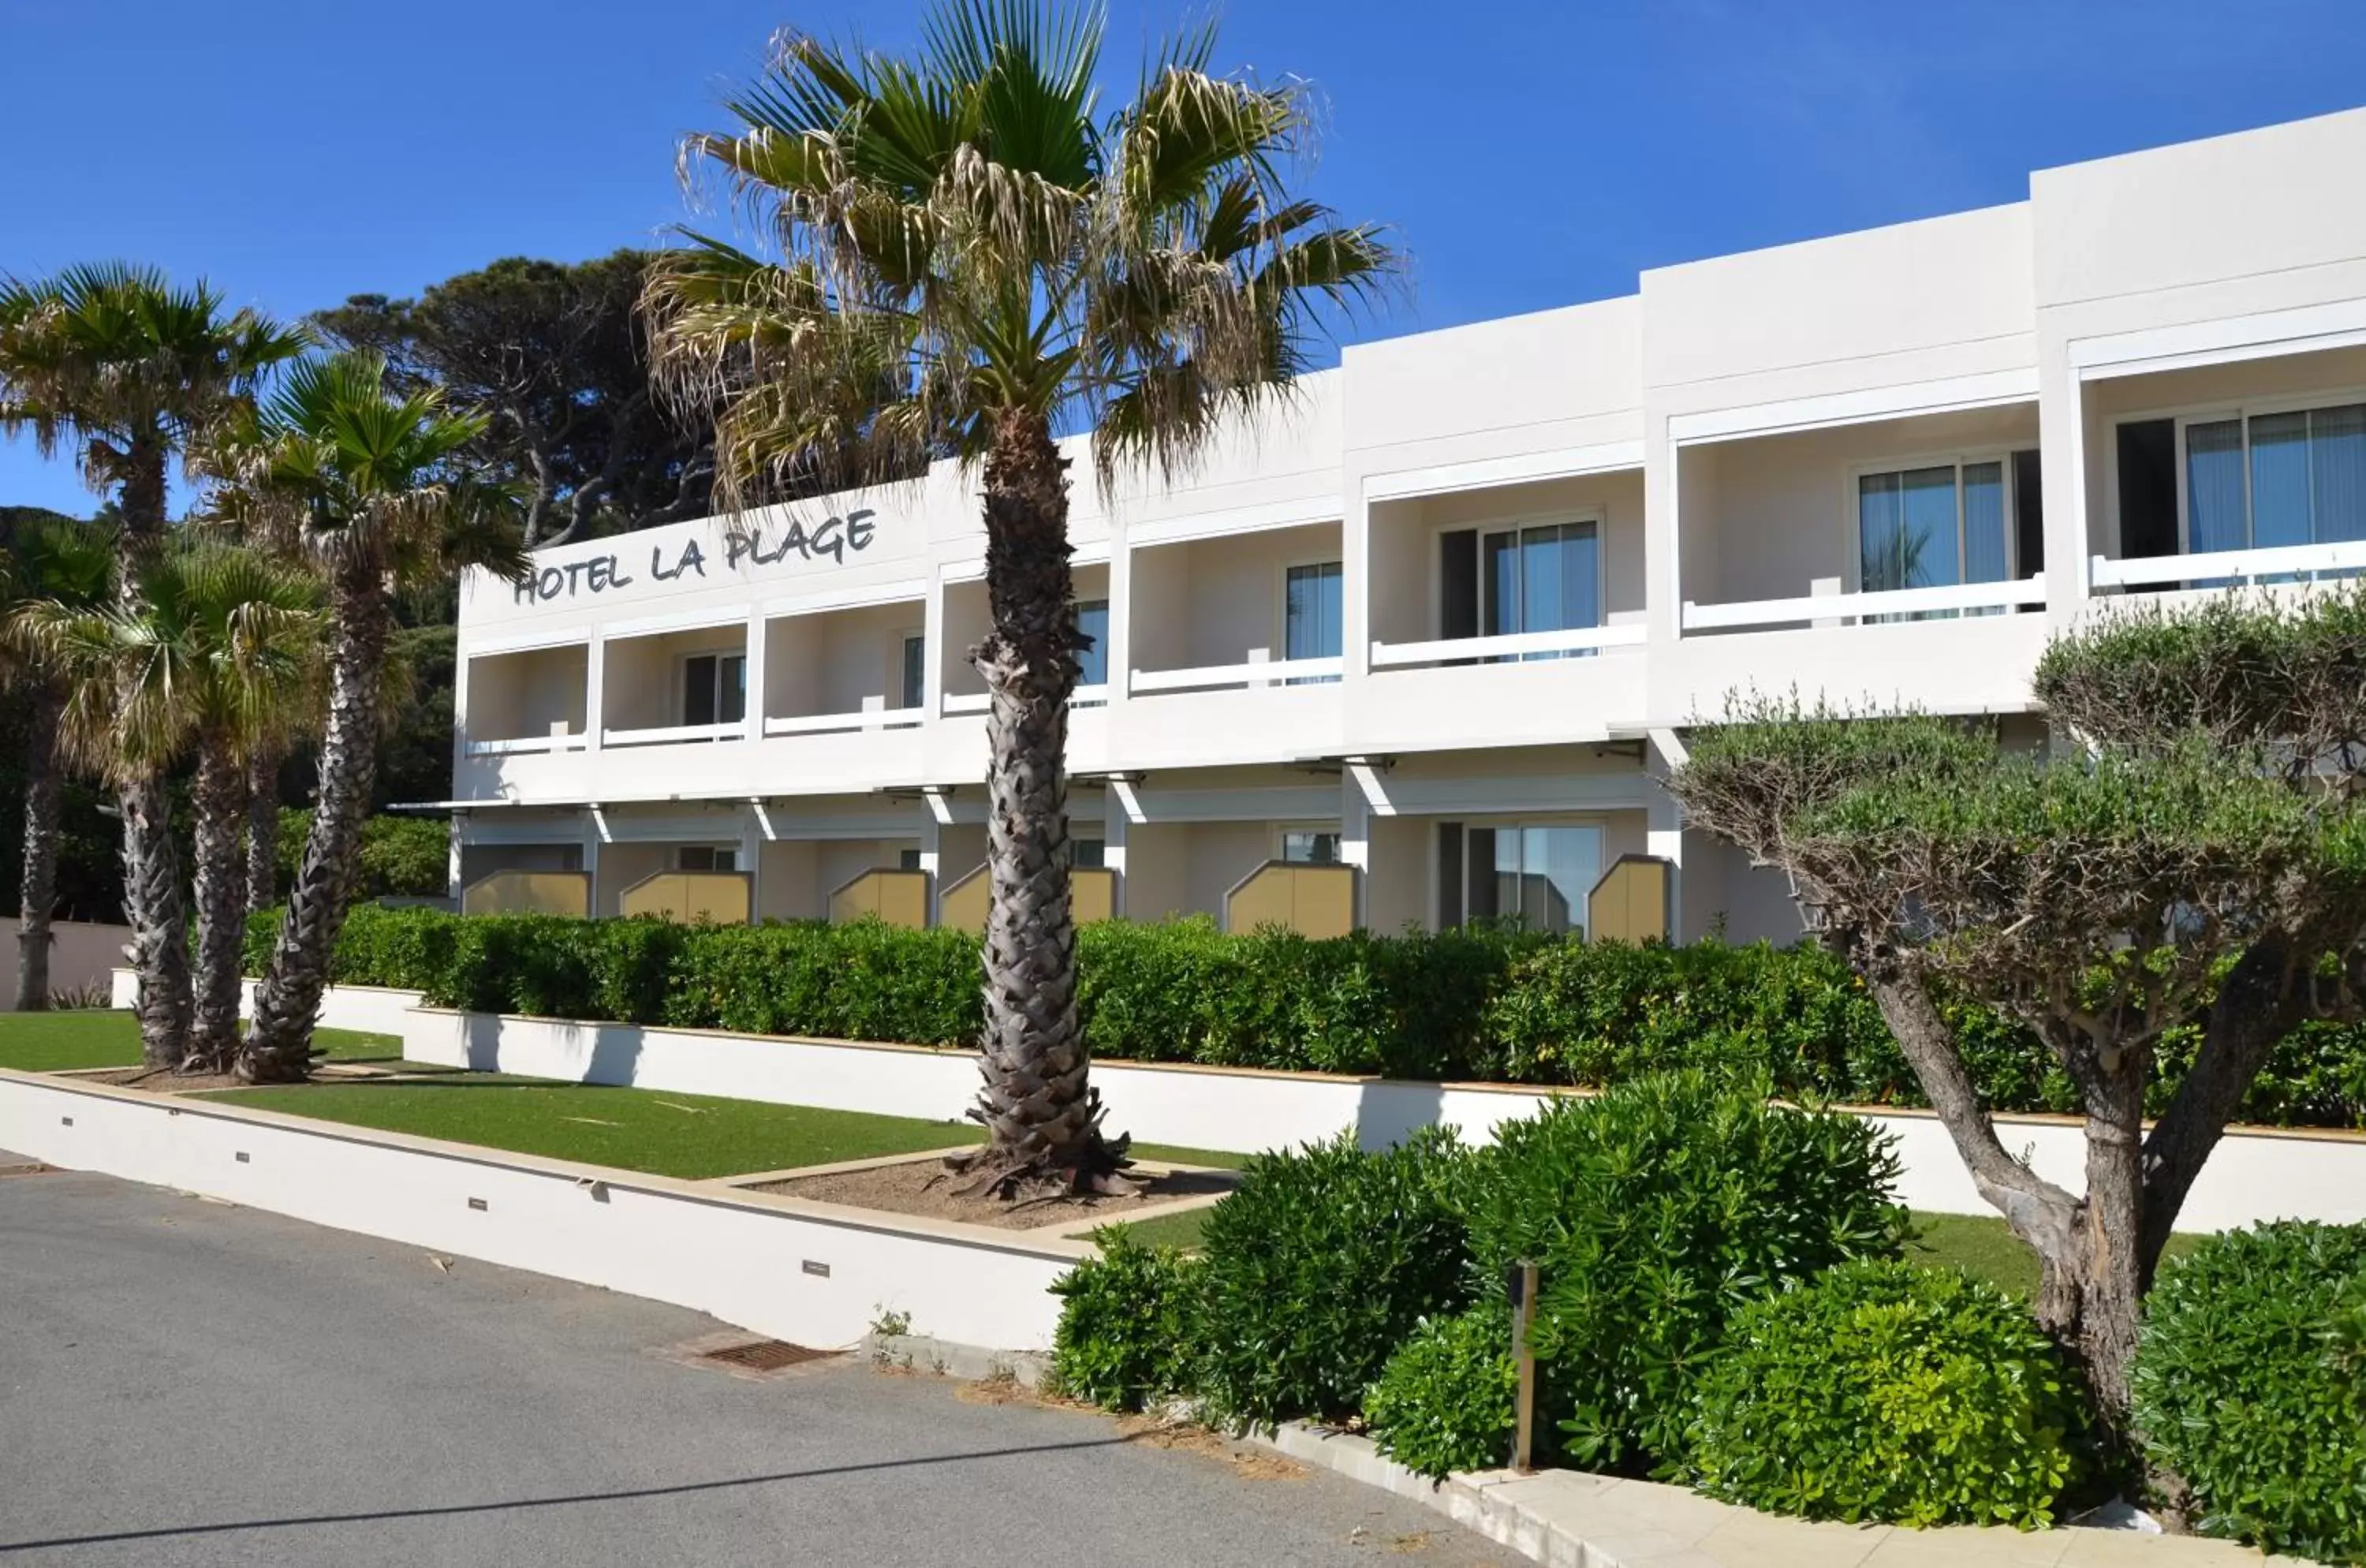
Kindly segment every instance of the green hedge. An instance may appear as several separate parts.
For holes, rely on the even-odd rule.
[[[1917,1084],[1867,994],[1842,964],[1819,948],[1700,942],[1678,948],[1594,943],[1500,930],[1313,941],[1281,931],[1228,936],[1201,919],[1161,924],[1097,923],[1080,931],[1080,1010],[1090,1049],[1100,1057],[1463,1080],[1599,1086],[1672,1067],[1763,1073],[1780,1093],[1856,1103],[1921,1104]],[[418,989],[441,1005],[656,1024],[950,1045],[974,1039],[978,1023],[977,939],[969,932],[802,923],[717,928],[528,916],[459,917],[427,908],[355,908],[336,951],[335,980]],[[2366,1027],[2311,1024],[2282,1042],[2248,1096],[2242,1119],[2273,1125],[2366,1126]],[[2000,1110],[2074,1111],[2077,1093],[2034,1040],[1984,1008],[1952,1008],[1981,1091]],[[2151,1098],[2157,1112],[2173,1091],[2195,1044],[2190,1029],[2165,1040]],[[251,934],[250,959],[259,966],[277,915],[266,910]]]

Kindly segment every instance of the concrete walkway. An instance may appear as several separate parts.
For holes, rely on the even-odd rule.
[[[2029,1532],[1999,1527],[1950,1527],[1925,1530],[1813,1522],[1775,1517],[1706,1498],[1681,1487],[1553,1470],[1525,1476],[1504,1471],[1458,1476],[1437,1487],[1380,1456],[1367,1438],[1293,1427],[1278,1433],[1271,1445],[1283,1453],[1417,1501],[1549,1568],[2259,1568],[2262,1563],[2310,1568],[2298,1558],[2264,1556],[2256,1550],[2224,1541],[2077,1528]]]
[[[1124,1562],[1322,1568],[1509,1568],[1515,1556],[1408,1501],[1227,1443],[1188,1443],[1077,1411],[989,1403],[980,1389],[937,1378],[883,1375],[850,1358],[810,1363],[760,1381],[685,1361],[686,1352],[745,1336],[679,1309],[84,1173],[0,1177],[0,1568],[56,1562],[91,1568],[247,1564],[670,1568],[799,1565],[1105,1568]]]

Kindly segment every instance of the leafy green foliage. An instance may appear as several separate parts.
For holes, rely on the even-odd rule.
[[[355,893],[360,898],[389,897],[440,897],[447,893],[449,829],[443,819],[383,815],[371,818],[364,823]],[[312,812],[308,808],[281,807],[276,854],[282,886],[291,883],[310,829]]]
[[[1960,1272],[1875,1259],[1832,1268],[1794,1289],[1742,1305],[1727,1325],[1721,1350],[1698,1381],[1698,1416],[1689,1439],[1694,1484],[1710,1495],[1767,1510],[1812,1517],[1913,1524],[2011,1524],[2026,1529],[2047,1526],[2078,1477],[2086,1421],[2075,1377],[2019,1299]]]
[[[1359,1073],[1429,1081],[1476,1080],[1602,1087],[1678,1067],[1765,1077],[1782,1096],[1850,1103],[1921,1104],[1917,1082],[1868,995],[1842,960],[1815,946],[1632,946],[1493,931],[1313,941],[1280,932],[1230,937],[1198,920],[1155,925],[1104,921],[1080,930],[1080,1007],[1096,1057]],[[978,1026],[978,942],[972,932],[807,923],[699,928],[519,916],[475,917],[357,906],[337,945],[336,980],[424,990],[440,1005],[771,1033],[945,1044],[973,1041]],[[2282,1042],[2245,1102],[2246,1118],[2272,1124],[2366,1126],[2366,1028],[2314,1022]],[[2023,1032],[1987,1007],[1943,997],[1943,1009],[1985,1100],[1999,1110],[2067,1112],[2079,1107],[2075,1085]],[[2183,1025],[2166,1033],[2146,1108],[2164,1110],[2191,1060],[2200,1031]],[[436,890],[442,888],[441,829],[436,829]]]
[[[1364,1415],[1380,1450],[1419,1473],[1440,1479],[1454,1472],[1491,1468],[1506,1463],[1514,1434],[1517,1374],[1512,1353],[1508,1309],[1496,1302],[1452,1316],[1426,1318],[1390,1359],[1365,1398]]]
[[[1189,1390],[1198,1333],[1198,1263],[1173,1247],[1142,1246],[1124,1226],[1108,1226],[1093,1235],[1101,1256],[1081,1262],[1051,1287],[1064,1303],[1053,1343],[1053,1371],[1064,1393],[1114,1412],[1138,1411],[1159,1399]]]
[[[1560,1431],[1564,1451],[1584,1467],[1633,1472],[1669,1468],[1682,1459],[1692,1388],[1730,1315],[1751,1297],[1851,1258],[1896,1256],[1910,1222],[1890,1196],[1899,1168],[1885,1134],[1855,1117],[1769,1104],[1767,1084],[1686,1071],[1647,1077],[1499,1128],[1495,1145],[1478,1154],[1470,1205],[1470,1253],[1482,1289],[1500,1293],[1504,1270],[1524,1258],[1539,1265],[1538,1302],[1530,1343],[1540,1360],[1542,1406]]]
[[[1448,1134],[1431,1128],[1385,1153],[1361,1152],[1349,1137],[1249,1161],[1241,1186],[1212,1210],[1202,1234],[1206,1334],[1199,1390],[1221,1416],[1248,1423],[1350,1415],[1390,1356],[1425,1316],[1460,1305],[1467,1283],[1460,1192],[1471,1158]]]
[[[2330,1562],[2366,1563],[2366,1226],[2282,1222],[2211,1237],[2163,1272],[2147,1298],[2147,1319],[2133,1371],[2135,1418],[2153,1461],[2184,1479],[2200,1505],[2202,1533],[2252,1540],[2266,1549]]]

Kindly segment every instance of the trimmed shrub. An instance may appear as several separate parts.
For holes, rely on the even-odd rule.
[[[1772,1512],[1858,1522],[2047,1526],[2077,1478],[2087,1424],[2075,1377],[2020,1300],[1961,1272],[1876,1259],[1837,1267],[1792,1290],[1743,1305],[1727,1324],[1721,1348],[1699,1381],[1697,1418],[1689,1442],[1695,1485],[1708,1495]]]
[[[2147,1315],[2132,1375],[2135,1417],[2152,1461],[2180,1477],[2193,1493],[2201,1533],[2250,1540],[2265,1549],[2332,1562],[2366,1563],[2366,1226],[2282,1222],[2211,1237],[2164,1270],[2147,1298]]]
[[[1112,1225],[1093,1234],[1101,1256],[1080,1263],[1051,1287],[1064,1303],[1053,1340],[1053,1370],[1064,1392],[1113,1412],[1137,1411],[1157,1400],[1189,1391],[1198,1329],[1198,1263],[1170,1247],[1145,1247],[1132,1240],[1125,1226]]]
[[[1423,1317],[1461,1305],[1466,1254],[1459,1195],[1471,1156],[1447,1133],[1430,1128],[1386,1153],[1365,1153],[1348,1138],[1249,1160],[1241,1186],[1211,1211],[1201,1236],[1204,1339],[1197,1387],[1217,1415],[1238,1422],[1266,1424],[1296,1417],[1342,1417],[1355,1413],[1366,1388]]]
[[[1364,1418],[1380,1450],[1420,1473],[1440,1480],[1452,1472],[1498,1467],[1508,1462],[1515,1424],[1516,1377],[1507,1310],[1496,1303],[1454,1315],[1425,1319],[1391,1358],[1364,1399]]]
[[[1496,1145],[1477,1154],[1468,1220],[1477,1288],[1500,1298],[1504,1269],[1522,1258],[1539,1265],[1538,1303],[1530,1343],[1540,1361],[1540,1409],[1559,1430],[1560,1450],[1584,1467],[1637,1472],[1669,1469],[1682,1459],[1694,1382],[1733,1312],[1755,1295],[1856,1257],[1896,1257],[1910,1223],[1891,1196],[1899,1168],[1886,1134],[1855,1117],[1770,1104],[1766,1082],[1690,1071],[1647,1077],[1498,1128]]]
[[[1502,928],[1316,941],[1273,931],[1227,936],[1204,919],[1157,924],[1104,921],[1079,930],[1079,1017],[1090,1051],[1106,1058],[1336,1072],[1430,1081],[1465,1079],[1602,1087],[1678,1067],[1763,1079],[1786,1097],[1853,1103],[1921,1104],[1920,1089],[1872,1001],[1846,965],[1819,947],[1594,943]],[[973,1042],[981,1022],[976,933],[812,922],[677,928],[524,916],[463,916],[356,906],[337,945],[333,979],[420,989],[443,1005],[760,1032],[941,1045]],[[2245,1098],[2243,1117],[2274,1124],[2366,1126],[2366,1026],[2309,1023],[2281,1043]],[[1982,1097],[2000,1111],[2076,1111],[2076,1089],[2025,1031],[1982,1006],[1944,1000]],[[2157,1114],[2181,1081],[2199,1033],[2181,1027],[2166,1032],[2146,1104]],[[267,932],[249,943],[252,966],[268,957]],[[256,920],[276,931],[277,910]]]

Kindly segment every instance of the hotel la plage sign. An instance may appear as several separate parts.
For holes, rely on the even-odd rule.
[[[559,563],[541,564],[514,589],[515,604],[538,605],[595,598],[621,591],[651,586],[693,586],[749,573],[846,564],[871,548],[878,535],[875,510],[862,507],[838,514],[725,526],[718,534],[698,530],[642,545],[626,536],[603,552]]]

